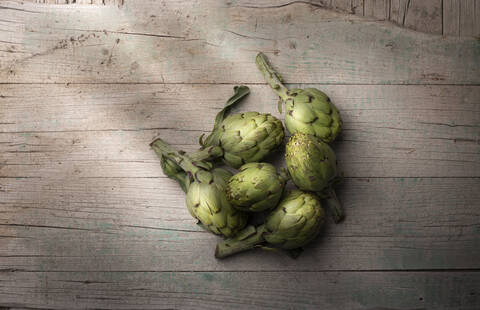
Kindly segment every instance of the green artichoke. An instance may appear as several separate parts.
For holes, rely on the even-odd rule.
[[[213,131],[204,141],[202,135],[199,140],[201,145],[201,149],[188,155],[190,158],[196,161],[212,160],[218,158],[222,158],[225,163],[232,167],[237,168],[246,163],[259,161],[276,149],[282,144],[284,137],[284,130],[281,121],[269,114],[261,114],[257,112],[251,112],[232,114],[225,118],[225,115],[233,105],[244,97],[249,93],[249,88],[245,86],[236,86],[234,89],[235,93],[227,102],[224,108],[217,114]]]
[[[233,114],[225,117],[231,106],[249,93],[248,87],[244,86],[234,87],[235,95],[229,99],[224,108],[217,115],[212,133],[204,140],[200,137],[201,150],[191,155],[198,159],[211,159],[222,157],[225,163],[232,167],[237,168],[246,163],[260,161],[266,156],[279,147],[283,141],[284,137],[284,130],[281,121],[269,114],[263,114],[256,112],[250,112]]]
[[[325,218],[323,209],[319,201],[314,195],[297,190],[295,190],[287,193],[278,206],[269,214],[264,223],[258,227],[249,226],[233,238],[229,239],[217,244],[215,253],[215,257],[222,258],[247,250],[257,247],[270,247],[288,250],[297,249],[307,244],[319,234]]]
[[[286,176],[277,174],[276,167],[268,163],[249,163],[240,167],[240,172],[230,178],[226,190],[227,198],[232,205],[238,209],[245,211],[258,212],[274,208],[278,203],[282,195],[286,180]]]
[[[326,94],[316,88],[296,89],[288,90],[284,84],[281,77],[271,66],[263,53],[259,53],[256,58],[256,62],[259,69],[264,75],[267,82],[278,95],[280,98],[278,109],[282,112],[281,105],[284,101],[286,110],[285,119],[285,124],[289,132],[293,134],[298,132],[313,135],[328,143],[333,142],[341,130],[342,126],[342,121],[339,112]]]
[[[328,198],[327,203],[332,212],[335,222],[339,222],[344,216],[344,212],[337,199],[334,191],[331,186],[338,181],[339,177],[337,171],[336,155],[329,145],[316,137],[311,135],[300,133],[295,133],[289,140],[286,146],[285,160],[291,178],[297,187],[302,190],[316,192],[319,196]]]
[[[228,237],[232,237],[246,225],[248,216],[247,214],[232,207],[226,197],[225,190],[228,180],[232,175],[228,170],[218,168],[213,170],[211,164],[201,161],[195,161],[183,152],[177,151],[161,139],[157,139],[151,145],[157,154],[162,158],[166,158],[162,167],[168,176],[174,175],[178,176],[179,174],[177,167],[180,167],[188,178],[186,182],[186,204],[190,214],[200,222],[205,228],[214,233]]]

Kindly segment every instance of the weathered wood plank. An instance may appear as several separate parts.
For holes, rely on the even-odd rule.
[[[200,6],[193,6],[180,2],[170,2],[165,6],[147,1],[128,3],[120,9],[110,6],[97,7],[85,6],[51,6],[24,4],[21,11],[12,5],[13,10],[0,10],[1,30],[0,79],[4,82],[74,83],[126,82],[211,83],[264,82],[254,63],[255,54],[261,50],[270,55],[275,66],[279,68],[287,81],[299,83],[384,84],[400,83],[441,84],[478,84],[479,42],[472,38],[439,38],[409,31],[387,24],[381,24],[356,17],[325,10],[301,2],[275,8],[253,8],[234,6],[221,6],[213,0]],[[443,76],[441,80],[430,77]],[[214,10],[219,14],[207,14]],[[155,16],[166,16],[161,19]]]
[[[162,175],[155,169],[158,165],[155,156],[148,146],[154,136],[171,137],[170,142],[178,142],[177,147],[189,151],[196,150],[194,142],[202,132],[172,130],[126,131],[119,130],[112,132],[48,133],[29,136],[28,133],[17,136],[7,136],[9,148],[2,157],[2,175],[6,177],[63,177],[74,172],[77,176],[88,177],[127,177],[133,174],[138,177],[157,177]],[[387,134],[378,133],[380,140],[365,140],[364,135],[351,135],[351,141],[339,142],[335,148],[340,168],[348,177],[474,177],[479,176],[478,145],[470,139],[456,138],[446,138],[436,144],[436,139],[410,139],[401,143],[394,143],[395,129]],[[425,143],[433,143],[425,150]],[[465,151],[459,152],[459,146]],[[280,162],[280,154],[277,158]]]
[[[443,0],[443,35],[455,35],[460,36],[460,4],[461,0]]]
[[[474,6],[475,8],[475,30],[474,35],[478,38],[480,35],[480,2],[478,1],[476,1]]]
[[[419,31],[436,34],[442,34],[442,25],[443,21],[442,10],[442,0],[408,0],[407,2],[408,4],[404,13],[405,15],[403,23],[407,27]]]
[[[195,132],[179,130],[147,130],[129,131],[116,130],[112,131],[60,133],[49,133],[2,135],[7,140],[3,147],[8,149],[2,154],[1,175],[5,177],[33,177],[64,178],[73,174],[80,177],[158,177],[162,175],[158,168],[157,158],[148,145],[158,135],[163,137],[180,149],[193,152],[199,146],[195,144],[202,131]],[[339,164],[339,169],[348,177],[478,177],[480,170],[478,151],[479,146],[476,140],[459,138],[430,138],[409,138],[397,143],[400,130],[394,129],[387,132],[381,128],[377,130],[368,128],[367,132],[375,131],[374,140],[367,139],[364,132],[347,134],[348,140],[339,141],[334,146]],[[282,165],[281,152],[271,159]],[[352,128],[352,133],[360,130]],[[431,143],[426,149],[425,143]],[[460,147],[464,151],[457,151]]]
[[[364,16],[364,0],[352,0],[351,3],[351,12],[356,15],[363,16]]]
[[[9,286],[0,287],[1,301],[0,306],[11,308],[83,309],[88,308],[117,309],[291,309],[437,309],[478,309],[480,305],[479,291],[480,283],[480,273],[456,272],[424,272],[386,273],[364,272],[360,273],[344,272],[313,272],[309,273],[287,272],[244,272],[240,273],[210,272],[193,273],[177,272],[144,273],[140,272],[112,272],[90,273],[79,272],[59,273],[33,273],[12,272],[0,274],[0,280]],[[369,285],[358,285],[364,283]]]
[[[123,4],[125,0],[22,0],[22,2],[30,2],[42,4],[66,4],[85,5],[123,5]]]
[[[232,92],[232,85],[29,85],[29,94],[25,94],[24,85],[4,85],[1,101],[3,110],[0,128],[1,175],[8,177],[42,177],[62,178],[70,174],[85,177],[161,177],[156,157],[147,145],[158,135],[189,151],[196,149],[198,137],[211,129],[215,114]],[[480,176],[479,145],[480,129],[480,87],[425,86],[369,86],[313,85],[326,91],[339,108],[343,117],[345,130],[334,147],[346,176],[357,177],[407,177]],[[252,92],[236,111],[256,110],[262,112],[271,112],[282,119],[276,110],[276,99],[272,91],[265,85],[250,85]]]
[[[314,7],[327,9],[331,9],[336,11],[343,12],[351,14],[355,14],[363,16],[363,0],[308,0],[304,1],[284,0],[264,0],[260,1],[256,0],[234,0],[230,2],[232,6],[250,8],[277,8],[289,6],[298,3],[303,3],[308,4]]]
[[[477,21],[476,18],[480,17],[480,16],[476,16],[476,10],[475,6],[480,4],[480,2],[476,0],[465,0],[459,2],[460,8],[460,16],[459,21],[460,31],[460,35],[465,36],[469,36],[480,35],[480,33],[476,33],[476,23],[480,21]]]
[[[390,16],[389,20],[399,25],[405,25],[405,20],[406,16],[405,14],[407,11],[408,0],[391,0],[390,3]]]
[[[338,11],[345,12],[352,14],[354,13],[352,2],[354,1],[350,0],[334,0],[332,1],[331,2],[329,8],[331,8]]]
[[[444,35],[471,36],[480,36],[480,1],[476,0],[468,0],[464,1],[456,0],[443,0],[443,15]]]
[[[390,15],[389,13],[390,11],[390,0],[365,0],[364,3],[364,12],[365,16],[369,17],[373,17],[378,19],[381,20],[388,20]]]
[[[346,210],[347,218],[342,224],[335,225],[329,220],[321,237],[310,245],[298,260],[293,260],[286,255],[258,250],[220,261],[213,258],[214,247],[219,238],[198,228],[185,207],[184,196],[177,184],[167,178],[138,178],[132,173],[130,178],[77,178],[73,176],[56,180],[48,178],[28,179],[0,178],[1,191],[0,236],[0,268],[12,268],[34,271],[91,271],[114,270],[128,271],[191,270],[311,270],[315,271],[344,270],[387,270],[480,268],[479,225],[480,211],[478,207],[480,178],[347,178],[337,192]]]
[[[442,24],[451,23],[459,20],[459,7],[456,9],[458,14],[456,15],[451,12],[446,12],[447,16],[443,16],[442,7],[446,8],[450,7],[452,1],[457,5],[460,0],[446,0],[444,4],[442,0],[318,0],[302,1],[302,2],[323,8],[336,10],[337,11],[380,20],[389,20],[400,26],[427,33],[438,34],[442,34]],[[263,1],[243,0],[241,1],[234,1],[235,5],[246,7],[266,8],[281,7],[290,5],[297,2],[285,0],[277,1]],[[458,36],[460,32],[453,32],[448,34]],[[472,35],[479,35],[478,31]],[[478,1],[474,4],[478,7]],[[469,0],[473,2],[479,0]]]

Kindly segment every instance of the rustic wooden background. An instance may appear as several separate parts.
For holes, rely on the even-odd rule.
[[[480,309],[480,43],[480,1],[471,0],[217,1],[118,1],[0,1],[0,309],[131,309],[135,308],[172,309]],[[346,128],[335,146],[346,181],[337,189],[348,215],[340,226],[329,222],[324,232],[298,260],[271,252],[255,251],[217,262],[212,255],[217,238],[197,227],[185,208],[184,196],[178,186],[162,174],[159,163],[148,143],[158,134],[181,149],[194,150],[198,136],[212,128],[213,117],[232,93],[232,86],[243,83],[252,89],[250,97],[237,109],[276,113],[276,98],[254,65],[256,52],[264,51],[291,86],[314,86],[327,92],[341,111]]]

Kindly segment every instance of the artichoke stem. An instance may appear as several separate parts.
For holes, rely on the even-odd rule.
[[[226,240],[217,244],[215,252],[215,258],[224,258],[240,252],[246,251],[254,248],[258,246],[265,241],[263,237],[264,229],[263,225],[256,228],[253,226],[249,226],[237,234],[237,236]]]
[[[187,156],[186,157],[184,152],[180,152],[175,149],[167,143],[158,137],[157,139],[150,144],[159,157],[166,156],[172,160],[181,167],[184,171],[188,171],[193,173],[199,169],[197,168],[193,162],[194,161]]]
[[[282,82],[282,78],[273,68],[268,62],[267,57],[263,53],[259,53],[256,58],[256,63],[258,68],[263,74],[265,79],[270,86],[284,102],[290,97],[287,94],[288,89],[286,87]]]
[[[177,151],[167,143],[160,138],[158,138],[154,140],[150,145],[159,156],[160,157],[163,155],[167,155],[172,153],[176,153]]]
[[[188,192],[188,188],[190,184],[187,174],[183,172],[184,173],[180,173],[171,177],[171,179],[175,180],[180,186],[184,193],[186,193]]]
[[[336,224],[340,222],[344,219],[345,215],[344,209],[343,208],[334,190],[332,189],[331,189],[327,191],[328,197],[326,198],[326,202]]]
[[[189,183],[190,183],[187,176],[186,175],[182,177],[176,177],[175,179],[182,189],[184,193],[187,193],[188,191]]]
[[[216,159],[223,156],[224,152],[222,148],[218,146],[210,146],[208,147],[207,147],[189,154],[189,157],[194,161],[204,161],[204,160],[208,161]]]

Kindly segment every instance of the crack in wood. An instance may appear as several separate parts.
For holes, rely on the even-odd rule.
[[[119,225],[120,227],[139,228],[146,229],[159,230],[166,231],[185,232],[204,233],[208,233],[207,231],[201,230],[197,230],[179,229],[172,228],[156,227],[147,226],[135,225]]]
[[[242,34],[229,30],[225,30],[225,32],[231,33],[238,36],[250,39],[256,39],[270,41],[274,41],[276,40],[266,38],[251,36],[246,35]]]
[[[8,7],[4,6],[0,6],[0,10],[11,10],[24,12],[29,13],[41,13],[43,12],[36,11],[32,11],[23,9]]]
[[[69,227],[63,226],[43,225],[32,225],[28,224],[10,223],[0,223],[0,226],[11,227],[21,227],[25,228],[32,227],[37,228],[58,229],[71,230],[86,231],[102,233],[107,233],[102,231],[98,230],[82,228]]]

